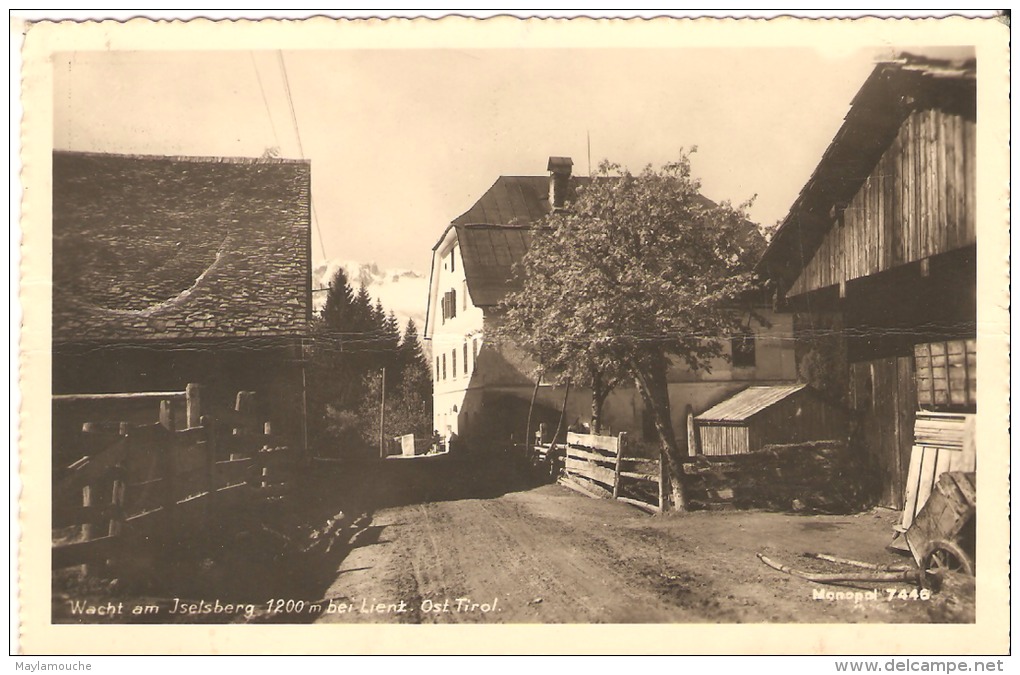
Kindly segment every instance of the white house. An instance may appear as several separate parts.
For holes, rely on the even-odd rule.
[[[531,242],[531,225],[556,208],[565,208],[576,188],[591,179],[572,176],[570,158],[550,157],[547,176],[500,176],[472,208],[449,224],[434,247],[429,299],[424,338],[431,341],[434,384],[434,426],[443,434],[448,427],[473,446],[522,438],[534,387],[534,363],[514,346],[486,343],[485,335],[500,318],[499,303],[513,287],[513,264],[523,257]],[[735,350],[733,361],[720,360],[710,372],[692,373],[681,365],[673,365],[668,376],[674,427],[682,438],[688,413],[700,413],[748,385],[789,382],[796,379],[794,352],[789,336],[793,333],[792,317],[758,309],[769,321],[768,327],[754,324],[750,335],[730,341]],[[632,385],[616,389],[605,402],[602,420],[614,432],[627,431],[639,438],[650,437],[654,432],[640,396]],[[542,421],[554,427],[563,405],[563,388],[546,384],[539,387],[532,428]],[[567,402],[567,423],[590,418],[591,392],[574,388]]]

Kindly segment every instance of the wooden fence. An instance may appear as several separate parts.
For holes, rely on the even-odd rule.
[[[626,433],[615,436],[605,436],[572,433],[567,434],[566,445],[536,443],[532,448],[531,457],[534,464],[541,466],[553,476],[561,475],[561,483],[593,497],[617,499],[651,513],[661,513],[665,501],[662,487],[664,483],[662,462],[638,457],[626,457]]]
[[[293,459],[287,449],[274,448],[268,422],[255,433],[252,392],[240,392],[235,410],[216,419],[200,416],[197,426],[176,430],[171,398],[160,400],[159,423],[141,426],[120,425],[116,430],[90,423],[83,424],[80,445],[82,456],[71,465],[55,471],[53,486],[53,569],[82,564],[102,564],[119,556],[127,540],[174,543],[228,516],[249,500],[280,495],[287,488],[287,470]]]

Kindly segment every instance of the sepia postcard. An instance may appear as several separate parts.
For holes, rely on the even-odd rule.
[[[1008,24],[995,19],[529,19],[503,18],[21,22],[22,64],[18,611],[22,654],[1003,654],[1009,652]]]

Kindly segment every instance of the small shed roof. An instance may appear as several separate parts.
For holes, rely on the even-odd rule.
[[[696,420],[710,422],[742,422],[773,405],[806,388],[806,384],[787,385],[751,386],[702,413],[696,416]]]

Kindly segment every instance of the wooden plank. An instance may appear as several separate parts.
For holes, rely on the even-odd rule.
[[[911,525],[918,510],[917,505],[921,480],[921,467],[924,448],[917,446],[913,446],[910,459],[907,482],[905,488],[903,511],[900,526],[905,531]]]
[[[942,213],[944,219],[943,223],[945,238],[945,250],[951,250],[957,247],[957,238],[955,216],[955,194],[956,186],[953,180],[953,165],[955,161],[955,150],[953,146],[952,116],[941,112],[940,117],[940,149],[942,166],[940,187],[943,192],[942,197],[943,208]]]
[[[965,153],[966,160],[964,182],[966,193],[966,230],[968,243],[976,241],[976,213],[977,203],[975,198],[976,188],[976,125],[967,120],[964,125]]]
[[[123,393],[81,394],[70,394],[52,395],[52,401],[59,403],[82,401],[132,400],[155,400],[170,399],[177,400],[185,398],[185,392],[128,392]]]
[[[913,250],[911,260],[916,260],[924,255],[922,246],[924,229],[923,221],[924,215],[923,192],[922,181],[923,171],[921,162],[922,158],[923,138],[922,126],[919,113],[914,112],[911,116],[912,132],[913,136],[912,143],[912,181],[914,217],[914,226],[912,246]]]
[[[936,458],[934,470],[933,486],[938,480],[940,476],[950,470],[953,464],[954,459],[959,460],[961,455],[961,451],[944,448],[935,448]]]
[[[652,482],[658,482],[660,478],[658,474],[622,471],[618,474],[622,477],[636,480]]]
[[[568,446],[565,454],[568,458],[586,461],[598,462],[606,464],[615,464],[616,459],[570,446]]]
[[[919,471],[919,478],[916,505],[918,512],[927,501],[934,486],[937,475],[935,472],[938,461],[938,448],[922,447],[922,452],[921,465]]]
[[[926,167],[924,177],[924,185],[926,193],[927,224],[926,237],[926,257],[938,253],[936,245],[938,202],[937,196],[939,191],[937,187],[936,144],[934,136],[934,128],[935,110],[927,110],[925,116],[926,137],[925,150]]]
[[[602,483],[607,486],[612,487],[615,474],[614,470],[598,467],[596,465],[567,458],[565,465],[566,473],[581,476]]]
[[[620,496],[616,498],[619,501],[630,505],[652,514],[656,514],[660,513],[660,509],[658,506],[635,499]]]
[[[568,476],[557,480],[558,484],[591,498],[601,499],[604,498],[611,498],[611,493],[595,484],[586,483],[582,485],[577,480],[572,479]]]
[[[196,495],[200,495],[213,489],[208,473],[202,468],[186,472],[179,472],[175,477],[175,496],[178,503]]]
[[[589,434],[580,434],[572,432],[567,432],[567,442],[568,446],[579,447],[611,454],[614,456],[619,453],[619,441],[618,437],[610,436],[601,436]]]
[[[890,251],[890,267],[903,263],[905,259],[903,252],[903,234],[906,228],[906,215],[904,209],[903,191],[904,187],[903,166],[903,143],[904,135],[902,125],[895,139],[895,152],[892,158],[892,168],[894,175],[892,190],[892,221],[889,232],[891,244]]]

